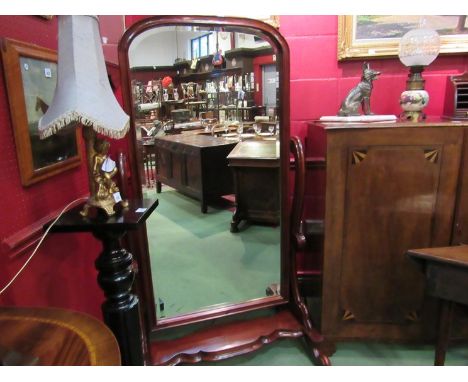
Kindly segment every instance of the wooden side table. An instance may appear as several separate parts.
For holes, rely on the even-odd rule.
[[[239,142],[227,157],[229,164],[233,171],[234,179],[236,202],[236,209],[233,215],[231,223],[231,232],[238,232],[238,225],[243,220],[272,224],[279,224],[280,218],[280,200],[279,189],[280,167],[279,148],[276,141],[263,141],[253,140],[247,141]]]
[[[65,213],[50,230],[50,232],[68,233],[79,232],[90,232],[95,237],[100,240],[103,246],[103,250],[97,259],[95,265],[99,273],[97,279],[99,285],[104,292],[106,299],[102,305],[102,309],[104,321],[116,336],[120,348],[123,365],[144,365],[143,336],[140,323],[139,298],[131,293],[134,277],[132,263],[133,259],[132,254],[121,246],[120,241],[128,230],[136,230],[143,224],[158,204],[158,200],[129,200],[129,206],[120,213],[110,217],[99,215],[95,218],[80,216],[82,206],[78,206]]]
[[[454,304],[457,303],[468,305],[468,245],[450,247],[430,248],[409,250],[406,254],[420,264],[426,276],[426,290],[428,294],[441,300],[438,334],[435,355],[434,365],[441,366],[445,364],[445,356],[448,344]]]

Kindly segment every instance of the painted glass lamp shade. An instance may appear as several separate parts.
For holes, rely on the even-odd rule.
[[[90,189],[90,198],[87,204],[104,209],[108,215],[113,215],[113,205],[118,202],[119,196],[111,197],[118,191],[115,185],[110,179],[116,171],[107,157],[108,144],[104,143],[102,139],[95,137],[97,133],[116,139],[123,138],[129,129],[129,117],[122,109],[116,99],[111,88],[106,70],[97,16],[58,16],[58,70],[57,85],[52,103],[39,121],[38,127],[41,138],[45,138],[74,123],[81,123],[83,127],[83,134],[86,144],[88,163],[88,173]],[[102,184],[105,180],[109,193],[104,193]],[[98,158],[101,165],[95,164]]]
[[[425,81],[422,77],[422,73],[425,67],[432,63],[438,55],[440,50],[440,38],[438,34],[435,30],[424,28],[420,28],[409,31],[402,37],[399,47],[399,60],[406,66],[411,69],[406,82],[406,89],[401,95],[400,100],[400,104],[404,112],[403,114],[405,118],[415,121],[425,117],[422,111],[427,105],[429,101],[429,95],[424,88]]]

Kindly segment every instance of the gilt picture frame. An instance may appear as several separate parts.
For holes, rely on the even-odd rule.
[[[339,61],[354,59],[385,58],[397,57],[400,38],[408,31],[422,25],[434,29],[438,32],[441,38],[441,47],[440,54],[459,54],[468,52],[468,23],[467,16],[447,16],[431,15],[427,16],[413,15],[347,15],[338,17],[338,46],[337,57]]]
[[[57,55],[55,51],[34,45],[11,39],[3,38],[1,42],[1,51],[11,119],[11,124],[13,128],[18,163],[22,186],[28,186],[80,165],[81,161],[81,137],[79,133],[80,129],[70,126],[43,140],[39,139],[38,122],[41,116],[45,113],[53,98],[57,79]]]

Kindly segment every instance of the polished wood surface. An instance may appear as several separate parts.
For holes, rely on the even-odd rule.
[[[277,166],[279,162],[279,144],[276,143],[276,141],[263,141],[246,141],[238,143],[234,149],[231,152],[228,157],[233,164],[237,161],[245,163],[246,160],[251,160],[251,163],[259,163],[259,161],[265,161],[265,163],[271,163],[270,166]]]
[[[80,213],[83,209],[83,204],[77,206],[69,210],[61,216],[57,222],[52,226],[50,232],[94,232],[98,230],[113,231],[111,230],[119,231],[136,230],[150,215],[156,208],[159,202],[155,199],[145,199],[141,200],[131,199],[128,202],[128,207],[123,209],[112,216],[108,216],[99,212],[94,216],[90,214],[88,217],[83,217]],[[48,228],[50,222],[43,227]]]
[[[232,176],[227,166],[226,157],[235,146],[236,142],[219,137],[200,135],[190,135],[181,134],[159,137],[155,138],[154,143],[156,151],[156,181],[170,186],[183,193],[200,200],[202,213],[207,213],[208,203],[218,201],[224,195],[233,194],[233,185]]]
[[[298,137],[292,136],[290,140],[290,149],[294,159],[295,165],[294,187],[292,197],[290,221],[291,258],[289,271],[290,273],[290,283],[289,287],[291,299],[289,303],[290,309],[302,323],[306,344],[314,355],[312,358],[316,364],[328,366],[331,365],[329,358],[335,351],[335,347],[333,343],[324,338],[312,322],[304,300],[299,291],[299,286],[297,274],[297,251],[303,251],[306,243],[306,239],[301,229],[303,208],[305,189],[305,159],[304,152],[301,141]]]
[[[453,226],[452,241],[452,245],[468,244],[468,128],[464,127],[463,147],[464,145],[462,161],[459,171],[459,178],[457,194],[457,206],[455,212],[455,218]]]
[[[423,271],[426,279],[426,290],[429,295],[441,300],[440,305],[437,340],[434,364],[437,366],[444,365],[446,352],[450,338],[451,326],[454,310],[454,303],[458,303],[468,305],[468,246],[459,246],[436,248],[413,249],[408,251],[407,255],[418,263]]]
[[[4,349],[2,357],[6,355],[6,351],[12,351],[27,356],[37,358],[35,364],[46,366],[77,366],[81,365],[96,366],[115,366],[120,365],[120,354],[117,342],[111,331],[100,321],[86,314],[55,308],[34,308],[0,307],[0,348]]]
[[[154,365],[175,365],[181,363],[195,363],[203,361],[216,361],[243,354],[256,350],[281,338],[303,337],[302,325],[288,310],[282,310],[277,314],[267,317],[248,320],[236,321],[222,326],[216,325],[204,330],[173,340],[157,340],[152,343],[152,361]]]
[[[158,147],[165,147],[184,146],[188,149],[196,148],[203,149],[201,148],[217,147],[223,145],[231,145],[233,144],[232,140],[228,140],[221,137],[215,137],[204,135],[198,134],[190,135],[180,134],[175,135],[171,135],[163,136],[155,138],[158,143]]]
[[[227,157],[229,165],[233,172],[235,189],[236,203],[236,209],[233,215],[231,223],[231,232],[238,232],[238,226],[242,220],[246,220],[250,222],[256,222],[274,224],[278,224],[280,220],[279,177],[279,168],[280,164],[279,155],[279,144],[277,145],[276,141],[259,141],[254,140],[250,141],[239,142]]]
[[[357,123],[330,122],[324,123],[319,121],[313,122],[316,126],[323,128],[327,131],[335,130],[350,130],[363,129],[367,131],[372,131],[382,129],[420,128],[451,127],[468,127],[468,122],[464,121],[452,121],[444,118],[428,116],[424,121],[415,122],[404,120],[389,121],[375,122],[376,123],[368,122]]]
[[[438,262],[452,265],[461,267],[462,268],[468,268],[468,245],[459,245],[461,246],[443,247],[430,248],[418,249],[412,249],[408,251],[408,254],[417,259],[422,259],[428,261]]]
[[[452,224],[457,204],[457,190],[462,153],[464,129],[447,121],[433,120],[425,124],[398,123],[335,125],[325,125],[327,137],[327,180],[323,290],[322,331],[326,337],[337,339],[364,338],[395,340],[426,339],[434,335],[431,323],[436,307],[424,298],[424,279],[405,255],[408,248],[439,246],[451,244]]]

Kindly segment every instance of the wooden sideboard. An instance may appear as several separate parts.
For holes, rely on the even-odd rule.
[[[156,181],[173,187],[178,191],[201,201],[201,211],[206,214],[208,203],[222,196],[233,193],[233,184],[232,175],[228,165],[226,157],[235,146],[237,141],[205,135],[192,135],[179,134],[155,137],[154,143],[156,154]]]
[[[323,124],[317,123],[316,127],[325,129],[327,144],[327,168],[323,291],[321,331],[329,339],[428,340],[434,337],[437,303],[424,294],[425,283],[423,276],[405,254],[408,249],[447,246],[468,242],[468,123],[458,123],[441,120],[429,120],[424,123],[415,123]]]

